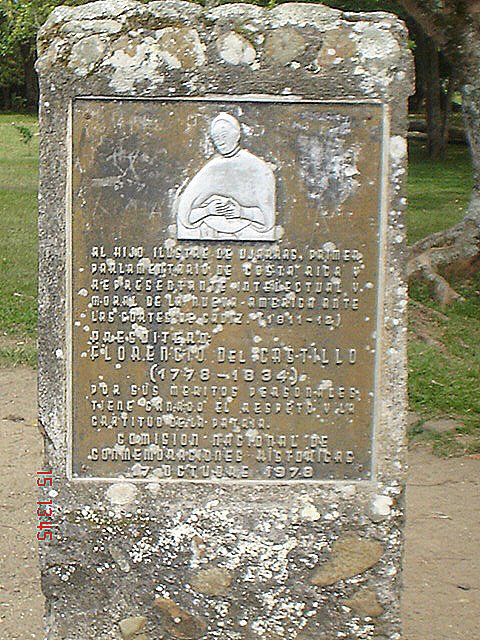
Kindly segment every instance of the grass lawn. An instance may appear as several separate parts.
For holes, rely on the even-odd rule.
[[[25,363],[34,365],[36,360],[35,336],[36,330],[37,258],[37,176],[38,136],[34,135],[28,143],[24,143],[18,127],[24,127],[33,134],[37,133],[37,120],[35,116],[0,114],[0,364],[14,364]]]
[[[466,147],[462,145],[450,145],[445,158],[440,160],[432,160],[427,157],[425,145],[418,142],[411,142],[409,146],[408,204],[407,225],[408,242],[410,244],[436,231],[450,227],[463,218],[467,207],[472,184],[472,174],[470,157]]]
[[[447,455],[480,451],[480,273],[470,279],[454,284],[465,296],[465,302],[458,302],[446,311],[439,308],[431,299],[427,287],[420,283],[413,283],[410,290],[411,299],[409,333],[409,395],[411,408],[420,416],[411,430],[412,440],[431,440],[438,454]],[[22,142],[22,133],[12,122],[37,134],[37,120],[32,116],[0,114],[0,365],[35,364],[37,260],[36,202],[38,137],[34,135],[28,143]],[[463,145],[451,145],[444,160],[434,162],[428,159],[422,143],[414,142],[410,146],[408,233],[410,243],[434,231],[449,227],[463,217],[467,205],[472,180],[469,153]],[[426,420],[436,416],[446,416],[458,419],[460,427],[453,433],[434,435],[422,428]]]
[[[428,288],[424,283],[414,282],[410,287],[409,354],[409,407],[418,414],[419,420],[413,425],[410,435],[412,440],[428,440],[433,442],[434,451],[442,455],[480,452],[480,272],[453,285],[466,299],[444,310],[432,301]],[[410,145],[408,188],[409,204],[407,222],[409,243],[413,242],[435,231],[449,227],[462,219],[466,209],[472,182],[471,162],[466,146],[450,145],[445,159],[436,162],[427,158],[424,145],[416,142]],[[425,421],[434,417],[449,417],[459,421],[457,432],[436,435],[422,428]]]

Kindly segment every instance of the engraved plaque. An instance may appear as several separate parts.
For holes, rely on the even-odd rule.
[[[71,191],[69,297],[71,478],[128,478],[194,481],[269,481],[370,480],[374,471],[375,381],[381,315],[383,210],[383,157],[386,126],[385,107],[375,102],[329,102],[221,97],[214,99],[75,99],[72,106]]]

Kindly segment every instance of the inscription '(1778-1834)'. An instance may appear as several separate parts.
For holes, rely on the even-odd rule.
[[[75,478],[132,477],[198,481],[371,479],[374,465],[375,383],[378,346],[382,237],[382,162],[386,123],[384,107],[374,102],[323,102],[237,98],[210,99],[75,99],[72,111],[72,177],[70,301],[71,345],[71,475]]]

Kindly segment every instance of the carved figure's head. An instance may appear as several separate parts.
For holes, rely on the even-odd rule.
[[[237,119],[233,116],[222,111],[219,115],[214,118],[211,125],[211,136],[214,144],[218,152],[225,156],[230,156],[235,154],[239,148],[240,135],[241,135],[240,125]]]

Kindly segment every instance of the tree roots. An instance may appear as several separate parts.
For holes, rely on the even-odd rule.
[[[449,305],[456,301],[463,300],[462,296],[452,287],[444,276],[450,273],[458,275],[472,270],[478,261],[480,254],[480,227],[474,219],[465,218],[462,222],[444,231],[433,234],[419,241],[410,247],[407,265],[407,275],[409,280],[419,278],[426,280],[432,285],[434,298],[444,307]]]

